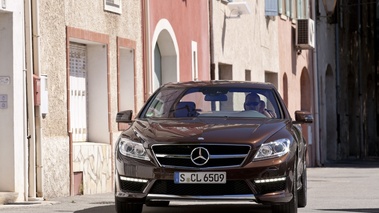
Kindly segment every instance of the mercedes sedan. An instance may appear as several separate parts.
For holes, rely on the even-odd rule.
[[[301,131],[301,124],[314,122],[312,114],[305,111],[296,111],[294,121],[291,117],[279,93],[272,84],[237,81],[194,81],[192,82],[169,83],[162,86],[152,95],[136,115],[130,110],[117,113],[116,123],[129,123],[129,127],[119,135],[115,148],[115,205],[118,213],[142,213],[143,205],[156,206],[168,206],[171,201],[179,200],[186,201],[248,201],[271,206],[274,213],[296,213],[298,208],[306,206],[307,198],[306,155],[307,145]]]

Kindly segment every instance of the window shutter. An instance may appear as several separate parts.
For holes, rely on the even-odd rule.
[[[278,15],[278,0],[266,0],[265,3],[265,15],[268,16],[274,16]]]
[[[291,9],[290,0],[286,0],[286,8],[285,6],[286,10],[286,16],[289,17],[290,17],[290,11]]]
[[[303,4],[302,0],[299,0],[297,3],[297,19],[303,18]]]
[[[292,0],[291,3],[291,17],[292,19],[296,19],[297,9],[296,10],[297,6],[297,0]]]

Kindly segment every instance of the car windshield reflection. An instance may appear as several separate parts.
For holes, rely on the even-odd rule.
[[[267,89],[234,88],[224,87],[193,87],[191,88],[161,88],[149,101],[146,108],[142,113],[142,118],[170,118],[174,119],[181,118],[207,117],[211,117],[220,118],[218,117],[255,118],[281,119],[282,115],[281,110],[274,91]]]

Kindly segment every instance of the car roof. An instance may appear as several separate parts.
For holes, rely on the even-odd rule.
[[[164,84],[162,87],[169,88],[178,88],[189,87],[187,88],[196,87],[200,87],[204,86],[211,87],[216,87],[220,86],[225,87],[249,88],[266,89],[276,89],[274,85],[270,83],[258,82],[244,81],[224,80],[210,80],[208,81],[197,81],[177,82],[172,82]]]

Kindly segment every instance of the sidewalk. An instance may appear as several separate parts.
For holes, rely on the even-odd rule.
[[[61,197],[49,199],[41,201],[32,201],[12,203],[4,205],[0,205],[0,212],[17,212],[40,213],[57,212],[56,209],[66,209],[59,212],[75,212],[76,210],[83,209],[93,208],[94,207],[108,205],[112,205],[112,211],[114,208],[114,197],[113,193],[106,193],[104,194],[85,195],[81,195],[66,197]]]
[[[372,213],[379,213],[379,193],[376,192],[379,190],[379,162],[376,158],[371,160],[351,160],[335,162],[330,162],[322,167],[308,169],[308,204],[305,209],[300,209],[299,212],[315,212],[338,213],[344,212],[347,213],[357,212]]]

